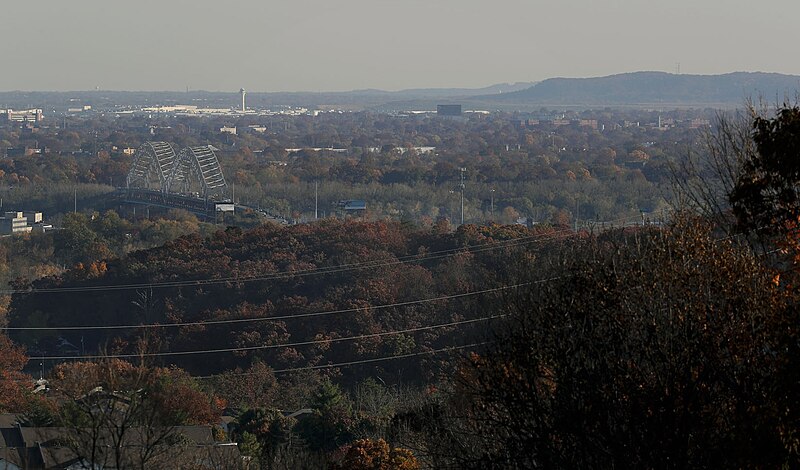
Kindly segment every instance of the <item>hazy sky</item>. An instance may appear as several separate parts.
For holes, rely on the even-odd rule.
[[[679,61],[681,73],[712,74],[746,70],[800,74],[800,62],[796,57],[800,0],[789,0],[357,0],[17,0],[0,5],[0,90],[83,90],[95,88],[122,90],[181,90],[185,89],[271,91],[327,91],[369,88],[396,89],[424,87],[479,87],[501,82],[536,81],[556,76],[587,77],[642,70],[675,71]]]

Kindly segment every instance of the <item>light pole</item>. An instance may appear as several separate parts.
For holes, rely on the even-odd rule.
[[[460,185],[461,195],[461,225],[465,224],[464,223],[464,192],[465,186],[464,181],[464,177],[466,169],[466,168],[461,167],[463,168],[460,168],[461,181]]]

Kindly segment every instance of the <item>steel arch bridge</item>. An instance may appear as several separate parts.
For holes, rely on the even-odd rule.
[[[126,181],[128,189],[141,189],[179,195],[200,197],[204,199],[225,197],[227,193],[227,185],[218,158],[210,146],[187,147],[176,153],[175,146],[167,142],[147,142],[138,148]]]
[[[140,146],[137,151],[130,170],[128,174],[126,184],[128,188],[136,188],[167,191],[169,186],[168,181],[169,175],[174,165],[176,155],[175,150],[172,144],[165,142],[148,142]]]

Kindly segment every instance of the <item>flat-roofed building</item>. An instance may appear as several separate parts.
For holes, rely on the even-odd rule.
[[[4,217],[0,218],[0,234],[7,235],[19,233],[26,233],[31,231],[33,229],[28,224],[27,218],[23,214],[23,212],[13,211],[6,212]]]
[[[462,105],[458,104],[438,104],[437,107],[437,116],[444,116],[457,117],[462,115]]]
[[[43,222],[43,213],[35,211],[24,211],[22,214],[27,220],[29,224],[35,224]]]
[[[43,120],[43,114],[42,109],[38,109],[19,110],[7,109],[3,111],[0,111],[6,120],[16,122],[39,122]]]

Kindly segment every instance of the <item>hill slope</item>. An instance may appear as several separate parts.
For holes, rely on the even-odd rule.
[[[787,96],[792,98],[800,87],[800,76],[755,72],[738,72],[721,75],[681,75],[659,72],[636,72],[593,78],[554,78],[545,80],[525,90],[484,98],[506,103],[547,104],[633,105],[638,104],[741,104],[747,97],[762,97],[768,101],[782,100]]]

